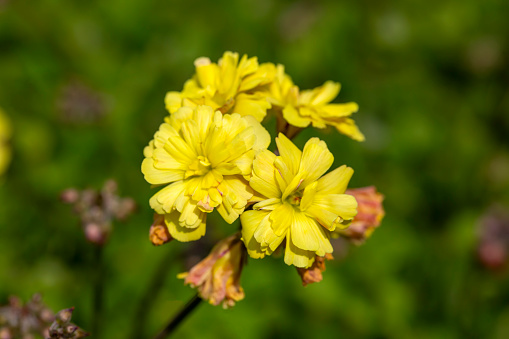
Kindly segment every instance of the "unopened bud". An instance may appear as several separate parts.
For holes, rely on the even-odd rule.
[[[64,325],[69,323],[72,317],[72,314],[74,310],[74,306],[70,308],[64,309],[60,311],[56,314],[56,322],[60,325]]]
[[[107,236],[105,231],[102,226],[95,223],[90,223],[86,225],[84,230],[86,239],[91,242],[98,245],[101,245],[105,243]]]
[[[79,196],[79,192],[75,189],[73,187],[62,192],[60,198],[64,203],[69,203],[69,204],[78,202]]]
[[[326,270],[325,260],[332,260],[333,258],[332,254],[327,253],[324,257],[316,256],[314,261],[311,267],[307,268],[301,268],[297,267],[297,270],[302,280],[303,287],[309,284],[319,282],[323,279],[322,273]]]
[[[39,314],[39,318],[43,321],[48,323],[54,321],[55,317],[53,313],[50,309],[44,308]]]
[[[72,338],[77,339],[84,338],[90,336],[90,333],[87,332],[80,328],[78,328],[74,333],[74,337]]]
[[[173,239],[170,234],[164,220],[164,215],[154,214],[154,221],[150,228],[149,233],[149,238],[153,245],[158,246],[162,245],[169,242]]]
[[[7,328],[5,327],[0,329],[0,339],[9,339],[13,338],[13,337],[10,330]]]
[[[68,334],[73,334],[78,328],[78,326],[71,324],[65,327],[65,332]]]
[[[232,307],[236,302],[244,299],[244,293],[243,289],[240,285],[240,280],[242,269],[245,263],[246,250],[240,238],[240,234],[236,234],[218,242],[214,247],[208,256],[197,264],[187,272],[181,273],[176,277],[184,279],[184,283],[196,288],[201,298],[208,301],[211,305],[217,305],[222,304],[224,308]]]

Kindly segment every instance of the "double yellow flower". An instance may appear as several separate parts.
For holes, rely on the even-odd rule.
[[[322,257],[333,251],[329,239],[335,230],[347,227],[356,214],[357,203],[354,197],[344,193],[354,171],[345,165],[325,175],[335,159],[324,142],[316,138],[310,139],[301,152],[283,133],[277,139],[278,155],[267,150],[270,143],[270,135],[260,123],[270,109],[294,128],[303,128],[309,125],[319,128],[329,125],[356,140],[364,140],[350,116],[359,109],[355,103],[330,104],[339,92],[339,83],[328,82],[316,89],[301,92],[284,72],[284,68],[270,63],[259,64],[256,58],[240,57],[237,53],[226,52],[216,65],[206,57],[195,60],[196,74],[184,84],[182,92],[169,92],[164,100],[170,113],[145,149],[142,171],[150,184],[163,187],[150,200],[150,205],[158,215],[164,216],[164,222],[171,237],[180,241],[197,240],[205,234],[207,214],[216,209],[226,222],[232,223],[240,216],[242,227],[242,239],[251,258],[260,258],[271,254],[280,246],[285,246],[285,263],[302,268],[310,267],[317,256]]]

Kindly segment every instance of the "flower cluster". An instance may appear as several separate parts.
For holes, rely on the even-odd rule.
[[[4,306],[0,306],[0,339],[31,338],[39,337],[61,339],[65,338],[74,339],[83,338],[90,335],[79,327],[70,322],[74,308],[70,308],[59,311],[56,315],[42,302],[42,298],[39,294],[35,294],[27,303],[23,304],[21,300],[15,296],[9,297],[9,304]]]
[[[241,226],[240,232],[219,242],[208,257],[184,274],[185,282],[198,289],[200,296],[215,305],[222,303],[226,307],[243,298],[245,294],[239,284],[240,273],[247,257],[262,258],[282,249],[286,264],[296,266],[305,284],[321,281],[321,272],[325,270],[325,259],[332,259],[333,248],[329,239],[340,235],[347,236],[345,229],[356,222],[357,208],[361,203],[347,187],[354,170],[344,165],[328,172],[335,159],[325,142],[312,137],[301,150],[291,140],[301,130],[309,126],[324,128],[329,126],[357,141],[365,140],[350,116],[359,109],[356,103],[331,103],[339,93],[340,84],[330,81],[312,90],[300,90],[286,73],[283,66],[270,63],[259,64],[257,58],[226,51],[216,64],[204,56],[195,60],[195,75],[184,84],[182,91],[168,92],[164,101],[169,112],[145,150],[141,169],[147,182],[161,189],[149,200],[155,214],[149,237],[154,246],[174,240],[185,242],[197,240],[206,235],[207,215],[215,210],[230,225],[240,218]],[[262,124],[271,113],[276,116],[278,129],[277,152],[270,151],[271,136]],[[366,221],[363,229],[377,227]]]
[[[113,220],[125,220],[135,211],[136,205],[133,199],[128,197],[124,198],[119,197],[117,193],[117,183],[112,180],[107,180],[100,191],[89,189],[81,191],[71,188],[64,191],[61,195],[61,200],[65,203],[73,205],[73,212],[80,216],[82,228],[88,241],[98,246],[103,246],[108,240],[111,234],[113,226]]]

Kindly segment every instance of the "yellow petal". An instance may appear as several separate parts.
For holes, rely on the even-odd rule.
[[[262,258],[267,254],[262,250],[260,244],[254,237],[254,233],[262,221],[267,217],[269,212],[259,211],[246,211],[240,217],[242,225],[242,239],[250,256],[255,259]]]
[[[271,226],[270,215],[269,213],[260,223],[255,231],[254,236],[257,242],[259,242],[262,250],[268,254],[272,254],[282,242],[287,234],[283,234],[279,236],[275,234]]]
[[[306,213],[313,215],[318,219],[326,219],[320,216],[323,210],[331,212],[345,220],[350,220],[354,218],[357,213],[357,202],[353,196],[345,194],[333,194],[321,195],[317,193],[314,200],[312,205],[306,211]]]
[[[203,105],[199,105],[201,106],[197,106],[194,116],[194,118],[197,123],[199,131],[200,139],[203,141],[208,133],[212,123],[214,114],[212,107]]]
[[[315,255],[314,251],[309,251],[303,250],[299,248],[294,245],[291,238],[291,234],[289,233],[286,238],[287,239],[284,260],[287,265],[293,265],[297,267],[306,268],[311,266],[314,261]]]
[[[271,199],[266,199],[261,201],[257,203],[253,206],[253,209],[258,210],[273,210],[281,204],[281,199],[277,198],[269,198]]]
[[[185,188],[185,181],[177,181],[165,187],[155,194],[152,197],[149,202],[151,207],[159,214],[169,213],[173,211],[174,205],[177,199],[183,192]]]
[[[176,211],[165,215],[165,222],[168,228],[170,235],[175,239],[179,241],[184,242],[194,241],[199,239],[205,234],[206,230],[206,218],[207,214],[205,213],[202,214],[203,217],[197,227],[193,228],[184,227],[180,225],[179,220],[180,213]]]
[[[281,192],[285,192],[288,186],[292,181],[295,177],[295,174],[289,169],[287,165],[282,158],[283,157],[277,156],[274,162],[274,167],[276,168],[275,177],[276,181]],[[287,198],[286,197],[283,193],[283,198]]]
[[[152,140],[148,143],[150,144],[144,148],[143,153],[144,157],[149,158],[151,158],[153,154],[154,148],[154,140]]]
[[[279,153],[284,162],[287,164],[288,168],[294,176],[298,171],[302,155],[302,153],[284,134],[280,133],[277,139],[276,137],[276,142]]]
[[[160,148],[164,146],[168,140],[169,139],[175,136],[178,136],[178,134],[174,127],[167,123],[162,123],[164,124],[161,124],[158,130],[154,135],[154,147],[156,148]]]
[[[179,162],[186,164],[191,164],[198,156],[195,150],[189,145],[179,136],[174,136],[168,140],[164,147],[165,150],[170,154]]]
[[[343,165],[330,172],[319,179],[316,189],[321,194],[342,194],[344,193],[351,178],[354,172],[352,168]]]
[[[353,102],[337,104],[331,104],[324,106],[320,108],[320,115],[325,118],[326,117],[344,117],[349,116],[353,113],[358,111],[359,108],[357,103]]]
[[[314,230],[316,226],[316,221],[302,213],[298,212],[294,214],[294,218],[290,230],[291,234],[292,242],[295,246],[301,249],[309,251],[317,251],[319,248],[319,240]]]
[[[266,115],[267,110],[271,108],[271,104],[267,100],[267,96],[259,92],[251,94],[243,93],[238,94],[235,99],[236,101],[232,112],[240,114],[244,116],[253,116],[257,121],[261,122]]]
[[[311,206],[314,200],[317,190],[318,183],[314,182],[306,187],[303,193],[303,195],[299,206],[301,211],[304,211]]]
[[[202,139],[201,141],[198,124],[193,120],[188,120],[183,122],[181,126],[181,134],[184,140],[189,147],[193,149],[194,154],[200,154],[202,150],[201,149]]]
[[[151,184],[157,185],[160,184],[164,184],[184,179],[183,171],[179,170],[169,169],[158,169],[154,166],[154,162],[153,158],[145,158],[142,164],[142,172],[144,175],[145,180]]]
[[[282,200],[284,200],[291,194],[297,191],[302,187],[306,187],[303,184],[306,177],[307,179],[308,175],[309,174],[305,171],[299,171],[298,173],[292,180],[288,185],[283,193],[282,198]]]
[[[172,91],[174,92],[168,92],[165,97],[165,105],[167,110],[171,113],[173,113],[177,111],[182,105],[182,98],[180,92],[176,92]]]
[[[228,164],[234,167],[229,174],[242,174],[245,178],[249,179],[251,175],[252,171],[252,166],[255,154],[254,150],[250,150],[242,155],[242,156],[234,160],[230,163]]]
[[[168,125],[172,127],[173,130],[174,128],[174,133],[170,135],[167,136],[165,141],[165,143],[168,138],[175,136],[173,135],[178,135],[178,131],[180,131],[182,123],[189,120],[193,118],[194,110],[193,108],[189,107],[185,106],[187,107],[182,107],[180,108],[169,117],[169,121]]]
[[[243,119],[247,122],[249,126],[253,127],[253,131],[256,137],[256,141],[252,148],[255,152],[257,152],[268,148],[271,142],[271,137],[267,130],[252,116],[244,116]]]
[[[306,187],[310,183],[314,182],[319,178],[329,169],[333,162],[334,158],[332,154],[328,149],[325,143],[317,138],[311,138],[304,147],[300,167],[299,172],[306,171],[307,175],[302,183],[302,187]]]
[[[237,69],[238,60],[239,56],[238,53],[233,53],[228,51],[223,54],[223,57],[219,60],[218,64],[220,69],[220,74],[221,82],[218,86],[218,90],[222,93],[226,94],[227,98],[231,98],[235,93],[238,87],[237,87],[240,81],[236,73]]]
[[[190,200],[184,206],[179,217],[179,224],[184,227],[191,228],[195,228],[199,227],[203,219],[205,219],[205,213],[198,207],[197,202]]]
[[[288,105],[283,109],[283,116],[286,121],[290,124],[297,127],[304,128],[308,126],[311,122],[311,121],[308,117],[304,117],[300,115],[298,111],[294,106]]]
[[[161,148],[155,148],[152,153],[152,157],[154,161],[154,167],[158,169],[168,169],[185,171],[188,166],[178,161],[169,154],[165,149]]]
[[[303,250],[309,251],[313,251],[318,255],[323,256],[327,253],[332,253],[333,250],[329,240],[329,236],[324,228],[320,225],[312,218],[303,213],[295,213],[290,232],[292,241],[295,246]]]
[[[238,68],[238,76],[240,77],[244,77],[257,71],[258,67],[258,64],[257,57],[253,57],[249,58],[248,57],[247,55],[243,55],[239,63]],[[242,89],[242,84],[241,87]]]
[[[294,213],[295,213],[294,209],[291,205],[287,203],[283,203],[273,210],[270,216],[271,222],[271,226],[274,232],[278,236],[282,236],[286,234],[291,225],[293,221]]]
[[[249,186],[247,181],[242,177],[237,175],[238,176],[225,176],[223,182],[219,185],[218,189],[222,194],[222,203],[216,208],[225,221],[231,224],[235,221],[244,210],[248,201],[253,195],[252,190]]]
[[[209,58],[201,57],[195,60],[194,64],[196,68],[196,75],[201,87],[205,88],[210,87],[216,89],[216,80],[219,75],[219,70],[216,64],[212,64]]]
[[[278,187],[275,177],[275,171],[274,162],[276,158],[275,154],[267,150],[264,150],[257,155],[253,163],[253,175],[250,180],[250,184],[253,189],[262,194],[268,198],[281,198],[281,192]]]
[[[318,87],[314,97],[311,102],[311,105],[317,106],[318,105],[323,105],[328,103],[334,99],[338,94],[340,90],[340,84],[328,80],[325,84],[320,87]]]
[[[339,132],[348,136],[354,140],[359,141],[364,141],[365,139],[364,135],[361,133],[353,120],[349,118],[342,118],[337,121],[332,121],[330,124],[336,128]]]
[[[274,64],[269,63],[265,63],[259,66],[243,79],[239,89],[239,92],[247,91],[259,86],[272,82],[275,76],[276,70]],[[239,72],[241,67],[239,63]]]

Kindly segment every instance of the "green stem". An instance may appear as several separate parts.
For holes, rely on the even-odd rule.
[[[102,246],[95,246],[94,253],[94,262],[96,273],[93,289],[93,310],[92,329],[91,334],[92,332],[95,338],[99,338],[101,330],[101,325],[103,314],[104,284],[104,273],[103,254],[103,250]]]
[[[153,305],[157,298],[158,293],[164,285],[168,273],[166,269],[170,266],[174,259],[174,254],[172,251],[168,251],[168,255],[163,258],[157,267],[153,276],[141,300],[135,313],[135,317],[133,321],[133,328],[131,336],[132,339],[138,339],[144,337],[146,320]]]
[[[201,303],[202,299],[196,294],[173,318],[169,323],[159,334],[154,337],[154,339],[161,339],[165,338],[173,333],[173,332],[188,315]]]

